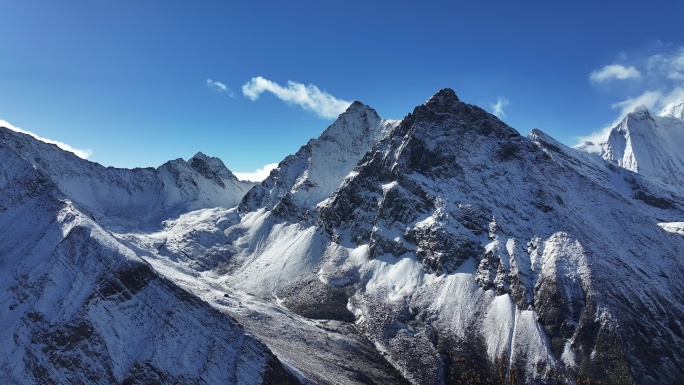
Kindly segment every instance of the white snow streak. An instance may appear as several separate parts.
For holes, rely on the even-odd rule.
[[[79,157],[84,159],[88,159],[88,157],[94,152],[90,149],[78,149],[71,146],[63,142],[56,141],[51,139],[41,137],[33,133],[34,132],[27,131],[15,126],[4,120],[0,119],[0,126],[5,127],[13,131],[29,135],[30,136],[43,142],[56,145],[63,150],[73,153]]]

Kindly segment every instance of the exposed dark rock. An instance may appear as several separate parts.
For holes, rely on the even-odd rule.
[[[132,298],[135,294],[148,285],[151,280],[156,279],[156,275],[149,266],[140,262],[135,263],[131,263],[123,268],[115,272],[111,278],[104,279],[100,285],[99,291],[102,296],[107,297],[116,295],[120,295],[127,300]]]
[[[323,284],[316,276],[293,283],[284,289],[278,295],[283,298],[283,304],[295,313],[308,318],[315,319],[328,319],[354,323],[355,317],[347,308],[348,298],[352,291],[352,287],[340,287]]]
[[[634,198],[642,201],[647,204],[657,208],[664,209],[664,210],[676,208],[676,204],[668,199],[650,194],[642,190],[639,190],[634,193]]]

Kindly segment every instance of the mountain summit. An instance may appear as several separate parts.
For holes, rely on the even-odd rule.
[[[439,91],[431,97],[426,101],[425,105],[429,107],[443,108],[447,108],[454,105],[460,101],[455,93],[452,89],[448,88],[444,88]]]
[[[375,110],[355,100],[344,113],[317,138],[311,140],[296,153],[284,159],[265,181],[247,193],[240,206],[242,211],[254,210],[262,207],[271,210],[280,204],[279,210],[308,211],[324,200],[333,192],[372,146],[391,132],[399,122],[381,119]]]

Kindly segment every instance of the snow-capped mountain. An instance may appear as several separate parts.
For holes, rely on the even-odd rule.
[[[451,89],[443,89],[400,121],[383,120],[368,106],[355,102],[321,135],[281,162],[266,181],[246,191],[218,159],[198,155],[189,161],[176,160],[156,169],[111,171],[20,135],[3,131],[0,157],[21,160],[2,167],[0,221],[10,236],[0,244],[0,261],[14,261],[4,280],[6,308],[17,302],[18,316],[0,313],[5,341],[20,340],[27,350],[1,350],[0,367],[7,376],[19,376],[36,368],[14,362],[74,362],[113,382],[123,382],[124,373],[141,371],[139,381],[150,381],[152,373],[164,372],[163,383],[210,376],[201,370],[216,364],[210,353],[173,372],[166,363],[180,360],[170,353],[181,342],[157,333],[159,315],[171,308],[185,314],[162,318],[174,337],[207,336],[192,347],[240,339],[251,348],[224,343],[225,373],[239,373],[241,363],[253,362],[250,382],[291,381],[320,384],[437,384],[468,383],[587,384],[676,384],[684,381],[684,296],[679,289],[684,279],[684,220],[681,146],[684,130],[675,105],[657,117],[642,109],[631,114],[600,143],[570,149],[537,129],[526,138],[487,111],[461,101]],[[52,382],[69,382],[81,369],[69,371],[56,364],[44,365]],[[62,336],[76,334],[77,360],[60,343]],[[147,312],[127,318],[128,304],[139,304]],[[147,348],[134,355],[128,347],[143,339]],[[144,208],[142,219],[135,220],[133,203]],[[268,347],[275,356],[241,331],[241,327]],[[35,330],[25,328],[35,317],[40,325]],[[28,226],[9,227],[24,217]],[[80,278],[84,268],[97,272]],[[33,272],[28,266],[47,261]],[[102,353],[124,351],[113,358]]]
[[[106,167],[82,159],[53,145],[38,141],[29,136],[0,127],[0,139],[5,147],[11,149],[37,169],[43,171],[46,177],[56,184],[58,189],[78,206],[103,221],[120,225],[141,225],[151,222],[155,223],[187,211],[210,207],[225,206],[234,207],[255,183],[238,180],[225,166],[220,159],[206,156],[200,152],[187,161],[180,159],[170,161],[156,169],[150,168],[129,170]]]
[[[679,100],[681,101],[676,101],[671,103],[664,107],[658,115],[664,117],[669,117],[676,118],[682,120],[684,119],[684,100]]]
[[[646,107],[640,106],[630,113],[597,144],[586,142],[581,144],[575,148],[588,152],[598,154],[601,158],[622,168],[637,174],[658,186],[684,194],[684,127],[684,120],[682,120],[682,108],[684,101],[667,105],[659,115],[653,116]]]
[[[131,250],[120,243],[88,214],[82,212],[53,179],[62,175],[50,175],[48,171],[65,170],[59,167],[40,169],[34,163],[42,153],[33,153],[30,160],[14,149],[26,143],[27,138],[5,132],[0,150],[0,190],[2,194],[0,207],[0,327],[0,384],[99,384],[186,383],[273,384],[300,383],[264,345],[248,335],[235,320],[198,299],[157,273]],[[86,170],[99,170],[91,164],[80,160],[80,167]],[[63,159],[71,159],[69,154],[61,153]],[[30,145],[44,146],[37,142]]]
[[[682,318],[682,298],[675,288],[684,269],[681,258],[684,240],[665,233],[657,223],[619,195],[564,164],[487,112],[459,101],[451,90],[443,90],[407,117],[389,139],[371,151],[321,212],[322,226],[337,243],[367,248],[368,261],[355,270],[333,269],[319,272],[322,279],[337,282],[343,277],[358,276],[358,293],[349,300],[362,319],[356,323],[368,330],[413,383],[440,383],[435,378],[448,382],[451,375],[463,374],[459,359],[478,361],[484,373],[495,373],[497,364],[531,383],[585,377],[610,383],[648,382],[671,383],[682,376],[660,360],[683,360],[679,324],[668,321]],[[420,364],[404,354],[409,346],[421,352]],[[657,339],[660,349],[647,344]],[[664,364],[656,374],[650,370]],[[660,303],[661,316],[653,303]]]
[[[312,139],[296,153],[283,160],[260,185],[250,190],[241,203],[240,209],[244,212],[260,208],[275,209],[278,205],[277,211],[295,210],[304,211],[314,208],[319,203],[329,197],[372,146],[387,135],[397,125],[399,121],[381,119],[373,109],[356,101],[330,126],[316,139]]]

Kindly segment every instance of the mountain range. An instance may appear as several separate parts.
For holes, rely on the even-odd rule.
[[[155,169],[109,169],[5,127],[0,130],[0,382],[22,384],[56,383],[359,384],[684,384],[684,129],[683,102],[673,103],[656,115],[644,107],[636,108],[598,142],[569,147],[536,129],[525,137],[482,108],[462,102],[451,89],[442,89],[401,120],[384,120],[371,108],[357,101],[320,135],[283,160],[261,184],[239,181],[220,160],[200,153],[188,160],[174,159]]]

